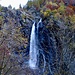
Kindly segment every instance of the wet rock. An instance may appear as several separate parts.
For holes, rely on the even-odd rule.
[[[68,69],[69,67],[69,75],[72,75],[70,74],[75,75],[75,59],[70,63]]]

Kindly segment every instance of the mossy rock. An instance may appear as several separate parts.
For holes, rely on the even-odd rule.
[[[0,26],[2,24],[3,20],[3,16],[0,16]]]

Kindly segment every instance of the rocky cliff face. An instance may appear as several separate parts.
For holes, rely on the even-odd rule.
[[[72,17],[65,17],[62,13],[61,11],[60,15],[57,11],[57,14],[56,11],[51,11],[53,12],[48,11],[47,12],[45,8],[43,8],[43,15],[41,12],[41,7],[39,10],[38,8],[33,6],[31,7],[27,6],[23,8],[17,9],[18,10],[5,7],[1,7],[0,5],[0,61],[0,74],[3,75],[10,75],[8,74],[17,75],[74,75],[75,73],[75,68],[74,70],[75,62],[75,28],[75,22],[72,22],[74,18],[73,16],[73,19],[69,19]],[[38,32],[39,43],[38,45],[40,49],[39,64],[39,69],[35,70],[32,70],[29,68],[27,63],[29,59],[29,55],[30,39],[31,30],[34,19],[36,23],[38,22],[41,17],[42,19],[42,25],[39,26],[39,34]],[[51,14],[48,17],[48,15],[50,12]],[[53,14],[55,14],[56,12],[56,15]]]

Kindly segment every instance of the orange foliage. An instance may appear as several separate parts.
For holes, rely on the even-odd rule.
[[[75,13],[75,6],[73,6],[73,9]]]
[[[58,9],[60,6],[58,6],[60,5],[56,6],[50,4],[47,4],[46,7],[52,10]]]
[[[71,15],[71,17],[74,13],[74,11],[71,7],[67,6],[65,11],[66,15]]]
[[[70,7],[75,13],[75,6],[73,6],[69,4],[68,7]]]
[[[67,2],[68,5],[66,6],[70,7],[75,13],[75,7],[74,3],[75,5],[75,0],[69,0],[71,1]],[[64,4],[65,4],[67,0],[63,0]]]

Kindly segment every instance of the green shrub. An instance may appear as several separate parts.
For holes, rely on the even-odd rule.
[[[28,1],[27,5],[30,7],[34,4],[33,3],[32,1]]]
[[[0,4],[0,13],[2,10],[2,8]]]

